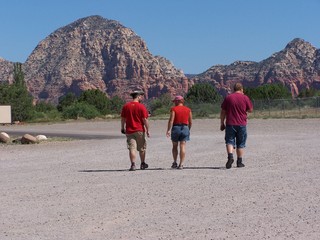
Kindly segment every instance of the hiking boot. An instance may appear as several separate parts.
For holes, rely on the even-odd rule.
[[[142,162],[140,166],[140,169],[143,170],[148,168],[148,164],[147,164],[144,162]]]
[[[136,169],[136,168],[135,164],[132,164],[129,170],[130,171],[135,171]]]
[[[238,168],[245,167],[245,165],[241,162],[237,162],[237,166]]]
[[[226,168],[229,169],[231,168],[234,161],[234,159],[233,158],[229,158],[226,164]]]
[[[171,168],[177,168],[178,167],[177,162],[173,162]]]

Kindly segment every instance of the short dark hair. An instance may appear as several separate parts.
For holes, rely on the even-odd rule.
[[[236,91],[234,92],[239,91],[243,89],[243,85],[240,83],[236,83],[234,86],[234,91]]]
[[[134,99],[143,94],[135,93],[133,93],[129,95],[133,96],[131,97]]]
[[[144,92],[141,90],[134,90],[131,94],[130,92],[130,97],[131,95],[133,99],[134,99],[141,95],[144,95]]]

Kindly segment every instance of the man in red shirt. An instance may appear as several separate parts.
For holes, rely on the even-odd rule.
[[[144,170],[144,169],[148,168],[148,164],[145,163],[146,151],[146,138],[145,134],[150,137],[149,129],[148,116],[148,112],[145,106],[140,102],[143,100],[144,92],[139,90],[135,90],[130,94],[133,99],[132,101],[125,104],[122,109],[121,116],[121,133],[126,134],[127,140],[127,146],[129,150],[129,156],[131,164],[130,171],[136,170],[135,162],[136,158],[136,151],[140,152],[139,153],[141,162],[140,169]]]
[[[185,155],[186,141],[189,141],[190,137],[190,131],[192,124],[192,114],[191,109],[183,105],[184,104],[184,100],[182,96],[176,96],[174,100],[175,106],[171,108],[170,118],[168,122],[167,133],[166,132],[167,138],[171,136],[172,144],[173,144],[172,149],[172,153],[174,162],[171,167],[174,168],[183,169],[183,164],[185,159]],[[177,164],[178,150],[178,146],[180,142],[180,158],[179,167]]]
[[[234,160],[233,155],[233,151],[236,147],[237,161],[237,167],[244,167],[243,160],[244,149],[246,144],[247,135],[247,131],[246,127],[247,123],[247,112],[251,113],[253,110],[253,106],[248,96],[244,95],[243,91],[243,87],[241,83],[236,83],[234,86],[234,92],[226,97],[221,105],[221,109],[220,118],[221,122],[220,129],[221,131],[226,130],[225,134],[225,138],[226,148],[228,155],[228,160],[226,164],[226,168],[230,169]]]

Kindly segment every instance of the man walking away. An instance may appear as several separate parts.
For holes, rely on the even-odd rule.
[[[140,156],[141,163],[140,168],[142,170],[147,169],[149,164],[145,163],[146,151],[146,138],[145,134],[150,137],[149,129],[148,116],[148,112],[145,106],[141,102],[144,96],[144,92],[139,90],[135,90],[130,94],[133,99],[132,101],[125,104],[122,109],[121,116],[121,133],[126,134],[127,140],[127,147],[129,151],[129,156],[131,164],[130,171],[135,171],[136,169],[135,160],[136,162],[136,151],[138,151]]]
[[[221,121],[220,129],[221,131],[225,130],[225,140],[228,159],[226,164],[226,168],[229,169],[231,168],[234,161],[233,154],[234,149],[236,148],[237,160],[237,167],[245,167],[243,161],[244,149],[246,145],[247,133],[247,113],[251,113],[253,110],[253,106],[251,101],[248,96],[244,95],[242,83],[236,83],[234,86],[234,92],[226,97],[221,105],[220,119]]]

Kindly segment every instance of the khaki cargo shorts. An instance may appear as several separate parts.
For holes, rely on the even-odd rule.
[[[130,151],[130,149],[135,149],[140,152],[144,152],[146,149],[146,140],[145,133],[143,132],[136,132],[134,133],[125,135],[127,136],[127,147]]]

